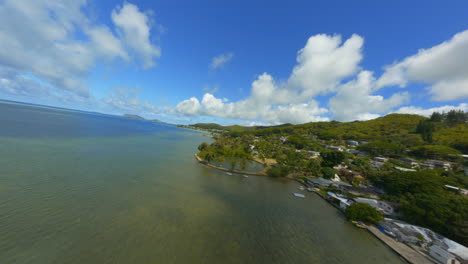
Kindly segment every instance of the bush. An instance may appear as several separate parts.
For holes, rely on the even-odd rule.
[[[348,220],[351,220],[368,222],[376,224],[377,223],[384,220],[383,216],[373,207],[367,204],[361,203],[354,203],[348,207],[345,213]]]
[[[272,167],[268,169],[266,173],[267,173],[268,176],[273,177],[286,177],[288,175],[289,171],[286,167]]]

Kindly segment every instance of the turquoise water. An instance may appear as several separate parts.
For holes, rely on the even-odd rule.
[[[230,175],[199,165],[193,157],[198,145],[207,139],[199,133],[166,125],[103,115],[60,110],[0,102],[0,263],[270,263],[402,263],[397,256],[368,233],[347,223],[340,213],[317,196],[306,192],[306,199],[294,198],[291,192],[300,192],[296,182],[264,177]]]

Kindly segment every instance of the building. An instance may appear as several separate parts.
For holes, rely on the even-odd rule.
[[[328,196],[327,197],[329,201],[338,206],[343,211],[344,211],[348,208],[347,207],[354,203],[353,201],[343,196],[339,195],[336,194],[332,192],[327,192]]]
[[[450,162],[445,161],[433,160],[428,160],[424,163],[432,165],[436,168],[442,168],[446,170],[451,169],[451,165]]]
[[[315,187],[319,188],[326,187],[332,184],[333,184],[333,182],[329,180],[322,178],[309,178],[308,177],[307,182]]]
[[[314,151],[307,151],[307,153],[313,156],[320,156],[320,152]]]
[[[343,151],[343,148],[339,146],[328,146],[328,149],[336,151]]]
[[[357,203],[364,203],[369,205],[373,207],[383,214],[387,216],[390,216],[395,215],[395,210],[393,206],[383,201],[373,199],[363,198],[354,198],[353,201]]]
[[[402,158],[399,160],[401,160],[412,167],[412,168],[416,168],[419,167],[419,162],[416,160],[409,158]]]
[[[429,247],[429,252],[430,256],[437,260],[439,263],[444,264],[460,264],[460,261],[457,260],[455,255],[451,254],[448,250],[437,245],[433,245]]]
[[[373,168],[378,169],[380,169],[384,164],[384,162],[374,161],[376,160],[371,160],[370,162]]]
[[[359,142],[354,140],[347,140],[346,143],[351,146],[358,146],[359,144]]]
[[[374,160],[380,162],[387,162],[389,159],[390,158],[382,157],[374,157]]]

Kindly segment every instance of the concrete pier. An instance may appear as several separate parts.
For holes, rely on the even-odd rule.
[[[368,231],[372,233],[376,237],[397,253],[407,261],[414,264],[433,264],[435,263],[424,256],[420,253],[403,243],[397,241],[389,237],[373,226],[369,226]]]

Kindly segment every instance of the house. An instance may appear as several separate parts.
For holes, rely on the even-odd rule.
[[[320,156],[320,152],[314,151],[307,151],[307,153],[312,155],[313,156]]]
[[[351,146],[358,146],[359,144],[359,142],[354,140],[347,140],[346,143]]]
[[[451,169],[451,165],[450,162],[445,161],[433,160],[428,160],[424,163],[429,164],[430,164],[437,168],[442,168],[446,170]]]
[[[343,151],[343,148],[340,146],[328,146],[328,149],[336,151]]]
[[[435,167],[434,165],[429,163],[424,162],[419,164],[420,168],[427,169],[434,169]]]
[[[439,263],[444,264],[460,264],[461,262],[457,260],[455,255],[452,254],[446,249],[437,245],[433,245],[429,247],[429,255],[438,261]]]
[[[355,149],[347,149],[346,151],[349,153],[356,155],[360,152],[361,151],[359,151]]]
[[[335,204],[336,205],[338,205],[341,210],[344,211],[348,208],[347,207],[354,203],[353,201],[343,196],[339,195],[336,194],[332,192],[328,192],[328,197],[327,195],[328,200]]]
[[[390,158],[382,157],[374,157],[374,160],[380,162],[387,162],[389,159]]]
[[[371,160],[370,162],[373,168],[378,169],[380,169],[384,164],[383,162],[375,161],[376,160]]]
[[[354,198],[353,201],[357,203],[364,203],[369,205],[373,207],[383,214],[387,216],[395,215],[395,210],[393,206],[386,202],[378,200],[365,198]]]
[[[333,182],[329,180],[322,178],[309,178],[308,177],[307,182],[315,187],[319,188],[326,187],[332,184],[333,184]]]
[[[409,158],[402,158],[399,160],[401,160],[412,167],[412,168],[416,168],[419,167],[419,162],[416,160]]]
[[[396,166],[394,168],[401,171],[408,172],[414,172],[417,170],[413,169],[410,169]]]

